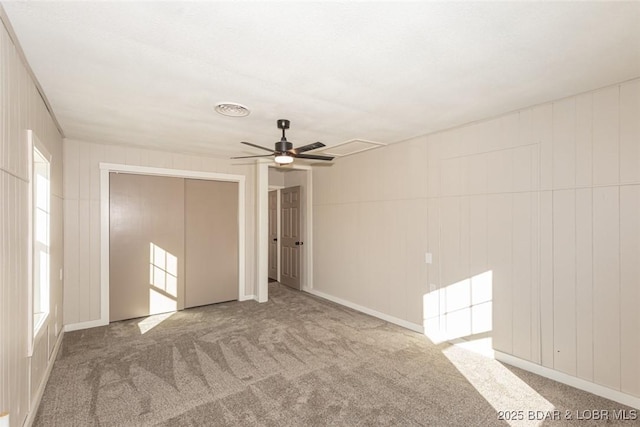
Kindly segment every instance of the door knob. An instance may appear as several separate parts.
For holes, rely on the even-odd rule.
[[[296,246],[300,246],[303,245],[303,242],[297,241],[295,243]]]
[[[276,242],[277,242],[277,238],[273,238],[273,241]]]

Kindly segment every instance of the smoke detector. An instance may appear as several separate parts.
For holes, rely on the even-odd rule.
[[[250,115],[250,110],[246,107],[238,103],[230,102],[222,102],[215,105],[214,110],[218,113],[225,116],[234,117],[244,117]]]

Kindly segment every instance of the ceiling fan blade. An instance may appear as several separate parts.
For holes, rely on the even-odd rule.
[[[269,154],[265,155],[260,155],[246,156],[232,157],[229,159],[238,159],[253,158],[266,157],[270,157],[274,154]]]
[[[241,143],[247,145],[257,148],[259,148],[263,150],[269,151],[273,153],[274,151],[273,149],[264,147],[251,143],[242,141]]]
[[[293,154],[293,157],[305,159],[322,160],[330,161],[334,159],[334,157],[318,155],[304,154]]]
[[[289,150],[291,153],[296,154],[312,150],[323,147],[326,145],[321,142],[316,142],[311,144],[310,144],[292,149],[293,150]]]

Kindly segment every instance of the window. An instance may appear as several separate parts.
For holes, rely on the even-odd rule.
[[[49,311],[50,279],[50,241],[51,237],[50,228],[51,205],[50,180],[50,156],[31,131],[30,145],[32,152],[31,163],[31,222],[32,250],[31,257],[32,279],[31,302],[32,328],[31,333],[34,338],[46,322]]]

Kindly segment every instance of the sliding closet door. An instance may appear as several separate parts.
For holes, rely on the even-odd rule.
[[[133,318],[182,309],[184,305],[184,180],[180,178],[140,175],[121,173],[110,173],[110,321]]]
[[[238,299],[238,184],[234,182],[212,181],[192,179],[185,179],[185,264],[186,284],[185,307],[192,307]]]

